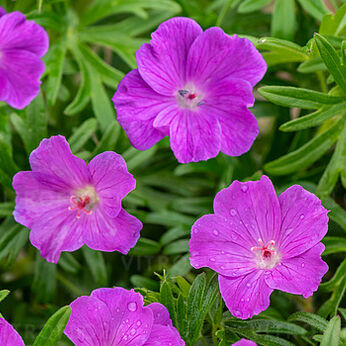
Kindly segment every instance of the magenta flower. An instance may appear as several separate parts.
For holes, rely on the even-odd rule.
[[[25,345],[22,339],[15,329],[4,319],[0,317],[0,345],[3,346],[25,346]]]
[[[27,21],[24,15],[19,12],[15,12],[7,14],[0,6],[0,100],[6,102],[14,108],[21,109],[27,106],[38,94],[40,90],[40,78],[44,71],[45,67],[41,58],[47,52],[49,43],[47,34],[43,28],[32,21]]]
[[[277,197],[269,177],[263,176],[260,181],[242,183],[238,181],[233,182],[231,186],[217,193],[214,202],[214,214],[202,216],[193,226],[190,243],[191,263],[194,268],[209,267],[219,273],[220,291],[230,312],[235,316],[243,319],[250,318],[269,307],[269,297],[273,290],[277,289],[294,294],[300,294],[307,298],[317,290],[323,276],[328,271],[328,265],[320,258],[325,246],[320,241],[328,230],[327,210],[323,208],[319,199],[298,185],[294,185]]]
[[[256,346],[258,345],[254,342],[243,338],[242,339],[231,345],[242,346]]]
[[[215,27],[208,29],[204,32],[194,20],[187,18],[173,18],[161,24],[153,34],[150,44],[145,44],[137,51],[137,60],[138,68],[126,75],[119,85],[113,99],[117,114],[117,119],[126,132],[133,146],[140,150],[146,150],[166,136],[170,136],[171,147],[179,162],[184,163],[209,159],[216,156],[220,151],[231,156],[239,156],[249,150],[258,133],[257,121],[248,109],[254,102],[252,87],[261,80],[266,71],[266,65],[262,57],[249,40],[240,38],[235,35],[231,37],[224,33],[222,29]]]
[[[90,296],[83,296],[76,299],[71,305],[71,316],[64,332],[76,346],[92,345],[95,346],[114,346],[118,345],[139,346],[152,346],[156,345],[165,346],[176,346],[185,345],[178,332],[173,326],[167,310],[164,306],[158,303],[154,303],[143,307],[143,297],[138,293],[133,290],[128,291],[122,288],[117,287],[115,288],[102,288],[93,291]]]
[[[78,249],[84,244],[95,250],[108,251],[118,251],[125,254],[136,244],[142,225],[138,219],[130,215],[122,208],[121,201],[127,194],[135,188],[135,179],[127,170],[125,162],[121,156],[113,152],[105,152],[93,158],[88,165],[81,159],[73,155],[65,138],[61,136],[56,136],[42,141],[39,147],[31,153],[30,158],[31,171],[20,172],[15,175],[13,181],[13,186],[17,194],[14,216],[17,221],[31,230],[30,237],[31,243],[41,251],[41,256],[51,262],[57,263],[62,251],[74,251]]]

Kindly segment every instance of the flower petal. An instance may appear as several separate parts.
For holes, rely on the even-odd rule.
[[[42,57],[47,52],[49,43],[48,36],[44,29],[33,21],[28,21],[22,13],[18,12],[13,12],[0,17],[0,51],[9,50],[21,50],[33,53],[38,57]]]
[[[102,208],[98,208],[90,215],[83,215],[84,217],[80,219],[83,223],[83,236],[85,244],[89,247],[96,250],[112,252],[113,251],[118,251],[126,255],[130,249],[135,246],[140,235],[140,231],[142,228],[142,223],[135,217],[129,214],[122,208],[117,217],[112,218],[105,214]]]
[[[103,209],[105,213],[111,217],[116,217],[119,213],[121,209],[121,201],[130,191],[135,190],[136,182],[132,175],[127,170],[126,164],[122,156],[114,152],[103,152],[91,160],[88,166],[92,181],[99,199],[99,207]]]
[[[234,316],[241,319],[246,319],[258,314],[267,309],[270,303],[270,299],[269,298],[273,290],[266,283],[264,278],[265,274],[261,271],[254,271],[244,276],[234,278],[230,278],[225,276],[219,275],[219,282],[221,294],[225,302],[227,307]]]
[[[254,342],[253,341],[242,338],[242,339],[232,344],[232,345],[241,346],[256,346],[258,345]]]
[[[145,343],[149,336],[153,322],[153,315],[150,309],[143,308],[143,297],[138,293],[133,290],[129,291],[119,287],[114,288],[104,288],[98,289],[92,292],[91,297],[103,302],[109,310],[112,318],[112,325],[116,332],[116,335],[112,338],[113,342],[108,344],[123,345],[141,345]]]
[[[284,258],[290,258],[298,255],[306,251],[314,246],[324,237],[328,230],[328,211],[321,205],[321,201],[313,194],[305,190],[300,185],[294,185],[289,188],[279,196],[279,200],[281,208],[282,218],[282,224],[279,242],[280,250]]]
[[[246,231],[242,234],[238,233],[238,235],[244,238],[244,242],[254,244],[251,246],[258,246],[258,239],[262,239],[265,243],[273,240],[276,242],[280,231],[281,217],[279,202],[272,184],[268,177],[262,176],[260,181],[251,181],[244,183],[238,181],[234,181],[231,186],[219,192],[214,199],[214,213],[228,219],[234,219],[235,221],[243,224]]]
[[[321,258],[321,254],[325,248],[322,243],[319,243],[310,249],[296,257],[292,257],[287,259],[282,259],[281,263],[274,268],[269,275],[265,275],[265,280],[268,285],[269,286],[274,289],[278,289],[293,294],[301,294],[306,298],[310,296],[317,290],[324,275],[328,270],[328,266]]]
[[[113,95],[113,100],[117,113],[117,119],[119,123],[125,131],[132,145],[139,150],[147,150],[163,138],[166,134],[153,127],[153,122],[155,118],[165,106],[165,97],[156,93],[147,85],[139,74],[137,70],[133,70],[125,76],[118,86],[117,92]]]
[[[45,213],[55,209],[58,205],[63,204],[68,209],[69,199],[70,197],[68,193],[65,189],[60,180],[55,181],[52,177],[48,177],[37,172],[24,171],[16,174],[13,179],[13,187],[16,193],[16,206],[13,214],[16,221],[29,228],[30,228],[35,220],[42,217]]]
[[[208,85],[208,95],[206,99],[206,104],[202,106],[209,113],[217,117],[221,128],[221,151],[226,154],[232,156],[238,156],[248,151],[253,143],[259,132],[257,121],[253,114],[246,108],[254,104],[254,97],[252,94],[252,88],[249,82],[239,79],[230,79]]]
[[[204,267],[208,267],[223,275],[232,277],[247,274],[255,269],[254,255],[250,248],[253,246],[243,234],[246,234],[246,230],[243,224],[239,224],[238,220],[228,219],[217,215],[206,215],[201,218],[192,226],[191,239],[189,243],[191,255],[190,260],[192,266],[197,269]]]
[[[65,185],[68,191],[76,188],[80,188],[90,183],[90,176],[85,162],[72,154],[68,143],[64,136],[52,136],[51,138],[42,140],[38,148],[33,151],[30,156],[30,164],[33,172],[39,172],[42,174],[53,176],[58,181]]]
[[[253,86],[259,82],[263,77],[267,69],[265,61],[261,55],[250,41],[244,38],[240,38],[235,35],[231,37],[225,33],[221,28],[213,27],[208,29],[194,41],[189,51],[187,62],[187,69],[186,76],[187,80],[201,85],[209,82],[210,80],[215,81],[221,81],[222,79],[235,78],[246,80]]]
[[[181,346],[185,345],[185,343],[181,338],[178,332],[174,327],[170,327],[157,324],[153,324],[152,330],[148,340],[147,341],[143,346],[170,346],[172,345],[177,346]]]
[[[178,106],[174,105],[162,111],[154,121],[154,126],[162,130],[169,128],[170,134],[170,141],[171,147],[177,159],[181,163],[195,162],[211,158],[216,157],[220,149],[220,127],[216,118],[202,111],[196,111],[178,108]]]
[[[146,306],[146,308],[150,308],[153,313],[154,320],[154,324],[158,324],[160,325],[173,327],[172,322],[170,318],[169,312],[165,306],[159,303],[152,303]]]
[[[0,6],[0,17],[2,17],[5,13],[6,15],[6,13],[5,9]]]
[[[163,22],[153,34],[150,44],[144,44],[137,52],[137,61],[139,72],[143,79],[157,92],[163,95],[172,96],[174,92],[180,88],[184,87],[186,81],[185,76],[186,64],[188,52],[192,43],[202,32],[201,28],[193,19],[177,17]]]
[[[23,341],[19,334],[17,332],[5,319],[0,317],[0,345],[3,346],[25,346]]]
[[[78,249],[83,245],[82,236],[82,219],[88,216],[82,214],[80,219],[77,219],[75,213],[68,210],[70,205],[68,200],[65,202],[56,203],[56,207],[46,211],[40,218],[36,218],[32,224],[30,235],[30,240],[33,245],[40,250],[41,256],[50,262],[57,263],[62,251],[74,251]]]
[[[45,68],[43,63],[38,56],[29,51],[21,50],[8,50],[1,52],[0,48],[1,55],[0,62],[0,71],[1,79],[7,82],[1,82],[6,89],[2,90],[0,96],[1,96],[1,100],[6,102],[11,106],[18,109],[22,109],[28,105],[38,94],[40,90],[40,78]]]

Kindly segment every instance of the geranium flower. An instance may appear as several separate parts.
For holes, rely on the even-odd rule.
[[[254,102],[252,87],[261,80],[266,70],[266,65],[262,57],[250,41],[235,35],[231,37],[224,33],[222,29],[215,27],[210,28],[205,31],[193,20],[188,18],[173,18],[161,24],[153,34],[150,44],[145,44],[137,51],[137,60],[138,68],[128,73],[120,83],[113,99],[117,114],[117,119],[126,132],[132,144],[136,149],[145,150],[151,147],[165,136],[170,136],[171,147],[179,162],[185,163],[213,158],[221,151],[229,156],[239,156],[249,150],[258,133],[257,121],[248,109]]]
[[[7,14],[4,9],[0,7],[0,100],[6,102],[14,108],[21,109],[27,106],[38,94],[40,90],[40,78],[44,71],[45,67],[41,59],[41,57],[47,53],[49,43],[48,36],[44,29],[33,21],[27,21],[24,15],[19,12],[15,12]]]
[[[0,345],[3,346],[25,346],[25,345],[22,339],[15,329],[3,318],[0,317]]]
[[[194,268],[209,267],[219,273],[219,285],[222,296],[228,308],[233,315],[243,319],[250,318],[269,307],[269,297],[273,290],[277,289],[294,294],[300,294],[307,298],[317,290],[323,275],[328,271],[328,265],[320,258],[325,246],[320,241],[328,230],[327,210],[323,208],[319,199],[298,185],[294,185],[277,197],[269,177],[263,176],[260,181],[242,183],[238,181],[233,182],[231,186],[217,193],[214,202],[214,214],[204,216],[193,224],[190,243],[191,263]]]
[[[41,256],[51,262],[57,263],[62,251],[74,251],[78,249],[84,244],[95,250],[108,251],[118,251],[125,254],[136,244],[142,225],[138,219],[128,214],[121,206],[121,200],[131,191],[135,188],[135,179],[127,170],[125,162],[121,156],[113,152],[105,152],[92,159],[88,165],[81,159],[73,155],[65,138],[61,136],[55,136],[48,139],[44,139],[36,150],[32,152],[29,159],[32,171],[19,172],[14,176],[13,187],[17,193],[16,204],[14,213],[15,220],[30,229],[30,242],[41,251]]]
[[[231,345],[242,346],[256,346],[258,345],[254,342],[243,338],[233,344]]]
[[[173,326],[167,309],[162,305],[158,303],[154,303],[143,307],[143,297],[134,291],[117,287],[115,288],[102,288],[93,291],[90,296],[83,296],[76,299],[71,305],[71,316],[64,332],[76,346],[92,345],[95,346],[114,346],[118,345],[139,346],[152,346],[156,345],[165,346],[174,346],[185,345],[178,332]]]

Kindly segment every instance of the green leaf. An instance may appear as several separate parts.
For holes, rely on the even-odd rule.
[[[268,100],[274,103],[282,106],[295,107],[306,109],[317,109],[324,105],[331,105],[342,102],[345,99],[342,97],[337,97],[326,94],[319,92],[306,89],[290,87],[276,86],[264,86],[258,90],[260,94]]]
[[[271,2],[273,1],[271,0],[245,0],[245,1],[241,3],[238,9],[238,12],[241,13],[246,13],[255,11],[260,9],[264,7]]]
[[[70,137],[68,141],[70,145],[72,153],[77,153],[90,138],[92,135],[97,129],[97,123],[96,119],[92,118],[90,118],[85,121],[74,131],[73,132],[72,136]]]
[[[114,120],[109,125],[107,129],[104,133],[100,141],[91,155],[93,157],[103,152],[108,151],[114,151],[114,149],[120,134],[120,126],[118,122]]]
[[[332,316],[334,316],[337,312],[339,306],[344,295],[346,288],[346,276],[344,276],[341,281],[338,282],[329,301],[328,302],[328,313]]]
[[[346,66],[341,64],[340,58],[337,53],[333,47],[328,41],[328,40],[319,34],[315,34],[314,38],[322,58],[329,71],[333,76],[337,84],[342,88],[345,93],[346,91]]]
[[[319,315],[308,312],[297,312],[291,315],[290,315],[287,321],[289,322],[293,321],[297,321],[308,324],[313,327],[320,331],[324,332],[328,324],[328,321]]]
[[[327,14],[323,17],[320,28],[319,33],[322,35],[340,36],[344,36],[346,33],[346,3],[339,8],[335,14],[335,15],[331,14]]]
[[[106,267],[102,253],[91,249],[86,246],[83,246],[82,249],[83,254],[89,269],[90,269],[91,274],[98,286],[103,287],[107,287],[108,283],[108,277]]]
[[[179,276],[177,276],[176,279],[177,284],[179,287],[184,298],[188,297],[189,291],[191,287],[191,284],[186,281],[183,277]]]
[[[168,245],[164,248],[163,254],[168,255],[172,255],[176,254],[185,253],[189,251],[189,239],[181,239],[183,240],[178,240]]]
[[[340,133],[343,127],[343,121],[341,119],[328,128],[328,129],[316,136],[311,140],[300,148],[278,159],[268,163],[263,168],[269,173],[275,175],[285,175],[302,170],[308,167],[314,162],[324,155],[326,151],[330,149],[337,140]]]
[[[47,86],[47,98],[51,105],[54,105],[56,101],[59,92],[62,79],[63,72],[63,68],[67,49],[66,39],[62,39],[57,41],[52,45],[51,45],[48,53],[45,58],[46,68],[46,74],[48,75]]]
[[[320,21],[322,20],[323,16],[329,12],[327,8],[324,5],[321,0],[298,0],[302,7],[315,18]]]
[[[327,291],[333,291],[333,290],[337,285],[346,275],[346,258],[339,266],[336,271],[333,277],[327,282],[321,284],[320,287],[321,288]]]
[[[339,345],[339,341],[341,325],[341,321],[339,316],[334,316],[330,321],[323,335],[320,346],[337,346]]]
[[[179,227],[174,227],[176,228],[173,228],[163,234],[160,240],[160,242],[162,245],[166,245],[171,242],[177,239],[190,234],[190,230]]]
[[[279,38],[293,41],[295,29],[295,4],[294,0],[276,0],[275,3],[274,11],[272,16],[271,31],[272,36]]]
[[[327,70],[327,68],[322,59],[320,56],[317,56],[313,57],[307,61],[302,62],[298,67],[297,70],[298,72],[307,74],[308,73],[313,73],[319,71],[323,71]]]
[[[163,305],[168,309],[170,317],[172,320],[174,326],[178,325],[177,324],[176,313],[175,308],[175,304],[172,291],[167,281],[163,281],[161,285],[160,292],[160,300]]]
[[[37,252],[36,255],[34,275],[34,279],[32,285],[33,290],[36,294],[39,301],[46,304],[54,299],[56,288],[56,264],[47,261],[41,257],[39,252]]]
[[[75,274],[79,272],[81,268],[81,266],[80,264],[71,253],[67,252],[63,252],[59,260],[58,265],[60,266],[67,272]]]
[[[168,270],[168,274],[172,277],[174,277],[178,275],[185,276],[192,268],[190,264],[189,255],[190,254],[187,254],[183,256],[171,266]]]
[[[322,241],[324,243],[326,248],[324,252],[323,251],[323,255],[327,255],[340,252],[346,252],[346,238],[342,237],[336,237],[326,236],[328,237],[324,237]]]
[[[136,168],[141,166],[141,165],[152,157],[153,157],[157,150],[157,146],[153,146],[153,147],[145,151],[139,151],[132,147],[124,154],[124,157],[127,163],[128,170],[130,171],[135,169]]]
[[[70,306],[65,306],[61,308],[50,317],[41,331],[35,340],[33,346],[55,346],[62,336],[69,319],[71,312]]]
[[[325,121],[337,115],[341,114],[345,112],[346,103],[339,103],[329,107],[325,106],[315,112],[303,116],[290,121],[280,126],[280,130],[287,132],[296,131],[301,130],[319,125]]]
[[[4,203],[0,203],[0,217],[10,216],[12,213],[14,209],[14,203],[12,202],[2,202]]]
[[[338,179],[339,175],[345,170],[346,164],[346,122],[345,122],[343,131],[341,133],[339,139],[332,157],[319,182],[317,187],[316,194],[322,198],[322,199],[330,195],[334,188]]]
[[[10,291],[6,289],[2,290],[0,292],[0,302],[4,300],[10,293]]]
[[[159,286],[159,282],[146,277],[141,275],[133,275],[130,277],[130,281],[134,287],[144,288],[155,291],[158,290]]]
[[[161,249],[161,245],[157,242],[147,238],[141,237],[134,248],[130,250],[130,254],[136,256],[147,256],[157,254]]]

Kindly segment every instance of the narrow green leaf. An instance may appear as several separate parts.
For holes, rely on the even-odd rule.
[[[268,173],[275,175],[283,175],[288,174],[305,169],[314,162],[324,155],[327,150],[331,148],[333,144],[337,141],[339,135],[343,128],[343,122],[342,119],[335,123],[322,133],[316,136],[311,140],[300,148],[284,156],[265,165],[264,168]]]
[[[328,14],[324,15],[321,24],[319,32],[322,35],[340,36],[340,37],[345,35],[346,33],[346,3],[339,8],[335,14],[336,15]]]
[[[327,282],[321,284],[320,287],[321,288],[327,291],[332,291],[337,284],[346,276],[346,258],[339,266],[336,271],[333,277]]]
[[[60,266],[67,272],[75,274],[78,273],[81,268],[81,266],[80,264],[71,253],[67,252],[63,252],[59,260],[58,265]]]
[[[328,324],[328,321],[319,315],[308,312],[297,312],[291,315],[290,315],[287,321],[289,322],[293,321],[297,321],[308,324],[313,327],[320,331],[324,332]]]
[[[340,304],[344,296],[346,288],[346,276],[344,276],[338,283],[335,287],[333,291],[332,295],[329,301],[328,308],[328,313],[332,316],[336,315]]]
[[[74,131],[72,135],[69,139],[68,141],[70,145],[71,149],[73,153],[77,153],[89,139],[96,130],[97,128],[97,123],[96,119],[92,118],[90,118],[85,121]]]
[[[46,74],[48,75],[47,86],[47,97],[50,104],[54,105],[56,101],[59,92],[62,79],[64,62],[67,49],[66,39],[62,39],[55,42],[51,45],[48,53],[45,58],[46,68]]]
[[[346,66],[341,64],[340,58],[337,53],[333,47],[328,41],[328,40],[319,34],[315,34],[314,38],[322,58],[329,71],[333,76],[337,84],[346,92]]]
[[[154,155],[157,150],[157,146],[153,146],[153,147],[145,151],[139,151],[134,148],[129,149],[132,151],[133,155],[131,155],[131,158],[126,159],[127,165],[129,171],[133,170],[137,167],[140,167],[143,162],[145,162],[150,159]]]
[[[33,346],[55,346],[62,336],[69,319],[71,312],[70,306],[65,306],[61,308],[50,317],[41,331],[35,340]]]
[[[296,107],[304,109],[317,109],[324,105],[331,105],[339,103],[345,99],[342,97],[337,97],[326,94],[319,92],[306,89],[290,87],[276,86],[264,86],[258,90],[260,94],[268,100],[276,104],[283,106],[292,107]]]
[[[330,218],[330,219],[339,224],[344,231],[346,231],[346,211],[338,204],[331,198],[328,197],[323,200],[323,206],[329,210],[331,210],[332,211],[328,214]]]
[[[0,292],[0,302],[4,300],[10,293],[10,291],[6,289],[2,290]]]
[[[184,297],[188,297],[189,291],[191,287],[191,284],[186,281],[183,277],[179,276],[177,276],[176,279],[177,284],[179,287],[183,296]]]
[[[173,228],[163,234],[160,240],[160,242],[162,245],[166,245],[171,242],[177,239],[190,234],[190,230],[179,227],[174,227],[176,228]]]
[[[168,270],[168,274],[172,277],[174,277],[178,275],[184,276],[192,269],[189,258],[189,254],[187,254],[183,256],[171,266]]]
[[[147,256],[157,254],[161,249],[161,245],[157,242],[147,238],[141,237],[134,248],[130,250],[130,254],[136,256]]]
[[[316,192],[322,199],[330,195],[334,188],[340,174],[345,170],[346,164],[346,122],[345,122],[343,131],[341,133],[339,139],[332,157],[319,182],[317,188]]]
[[[91,249],[86,246],[82,246],[82,250],[84,257],[92,275],[98,286],[103,287],[107,287],[108,283],[108,277],[106,267],[102,253]]]
[[[133,275],[130,277],[130,281],[134,287],[145,288],[150,290],[157,291],[159,288],[159,282],[146,277],[141,275]]]
[[[241,3],[238,9],[238,12],[241,13],[247,13],[255,11],[260,9],[264,7],[271,2],[273,1],[271,0],[245,0],[245,1]]]
[[[272,36],[284,39],[293,41],[295,29],[295,4],[294,0],[276,0],[274,10],[272,17],[271,30]]]
[[[114,151],[114,149],[120,134],[120,126],[118,122],[114,120],[112,122],[104,133],[100,141],[91,155],[93,157],[103,152],[108,151]]]
[[[316,56],[306,61],[304,61],[298,66],[297,70],[298,72],[307,74],[308,73],[312,73],[320,71],[324,71],[328,69],[327,68],[322,59],[320,56]]]
[[[280,126],[280,130],[286,132],[296,131],[305,129],[313,127],[321,124],[325,121],[335,116],[345,112],[346,108],[346,103],[339,103],[329,107],[325,106],[315,112],[303,116],[290,121]]]
[[[298,0],[302,7],[315,18],[320,21],[322,20],[323,16],[329,12],[327,8],[324,5],[321,0]]]
[[[185,300],[182,294],[179,294],[176,304],[177,318],[177,326],[179,333],[184,340],[186,337],[187,330],[187,326],[186,307]]]
[[[346,238],[342,237],[334,237],[328,236],[324,238],[323,238],[322,242],[324,243],[326,248],[324,252],[323,251],[323,255],[327,255],[340,252],[346,252]]]
[[[334,316],[330,321],[323,335],[320,346],[337,346],[339,345],[339,341],[341,325],[341,321],[339,316]]]
[[[181,239],[183,240],[178,240],[168,245],[164,248],[163,254],[168,255],[172,255],[176,254],[185,253],[189,251],[189,240],[187,239]]]
[[[12,202],[3,202],[5,203],[0,203],[0,217],[10,216],[12,213],[14,209],[14,203]]]
[[[170,317],[172,320],[174,326],[178,325],[177,324],[176,313],[175,308],[175,304],[172,291],[170,287],[167,282],[168,281],[164,281],[161,285],[160,292],[160,300],[163,305],[168,309]]]

